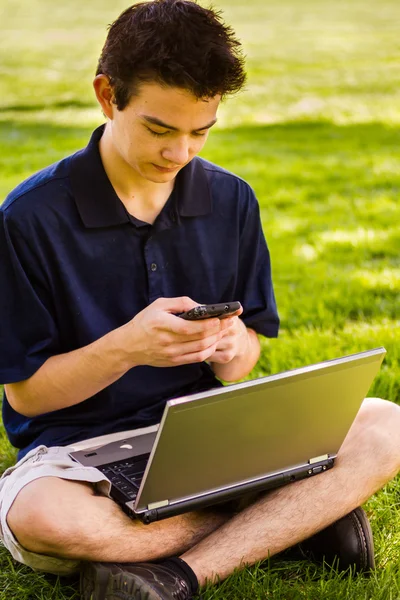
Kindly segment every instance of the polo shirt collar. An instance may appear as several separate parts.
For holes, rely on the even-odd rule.
[[[212,199],[207,176],[201,159],[196,157],[178,173],[176,184],[177,195],[178,199],[178,211],[180,216],[187,217],[203,216],[212,212]]]
[[[124,205],[116,193],[104,169],[99,152],[99,142],[104,130],[105,124],[94,131],[87,147],[71,157],[70,174],[71,186],[78,211],[85,226],[89,228],[106,227],[126,223],[132,221]],[[178,173],[173,193],[177,203],[177,210],[180,216],[187,217],[202,216],[210,213],[212,209],[212,200],[206,173],[201,160],[196,157]]]

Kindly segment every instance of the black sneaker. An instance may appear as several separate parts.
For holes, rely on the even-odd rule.
[[[287,551],[283,556],[288,559],[293,558],[300,559],[305,558],[315,562],[324,562],[340,570],[347,570],[350,566],[356,572],[370,573],[375,567],[373,536],[368,518],[364,510],[359,507],[350,513],[315,535]]]
[[[188,583],[177,575],[173,570],[161,564],[149,563],[110,563],[88,562],[82,567],[80,582],[80,591],[82,600],[188,600],[192,598]]]

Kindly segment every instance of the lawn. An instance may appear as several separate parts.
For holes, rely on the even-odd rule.
[[[268,0],[218,0],[218,5],[244,42],[250,79],[244,93],[223,103],[219,122],[201,155],[244,177],[254,187],[260,203],[264,228],[271,252],[276,295],[283,326],[278,340],[264,340],[262,357],[251,378],[382,345],[389,353],[369,393],[400,403],[399,307],[400,303],[400,152],[399,135],[400,113],[400,5],[397,0],[381,0],[380,4],[358,0]],[[0,0],[1,34],[0,47],[0,198],[33,172],[84,146],[93,128],[103,121],[90,86],[107,25],[127,6],[127,2],[99,0],[52,2],[48,0]],[[376,543],[377,572],[370,578],[341,576],[326,568],[274,558],[269,563],[235,574],[219,587],[206,590],[204,600],[275,599],[280,600],[315,599],[398,600],[400,596],[400,482],[398,477],[367,503]],[[77,582],[36,574],[16,564],[0,547],[0,600],[78,599]],[[14,462],[15,454],[0,428],[0,472]]]

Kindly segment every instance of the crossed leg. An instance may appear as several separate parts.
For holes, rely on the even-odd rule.
[[[364,502],[388,481],[397,475],[400,469],[400,406],[376,398],[365,401],[340,451],[334,468],[324,474],[292,484],[269,493],[232,518],[215,508],[183,515],[148,525],[129,519],[111,499],[95,495],[90,485],[63,480],[53,477],[39,479],[24,487],[18,495],[8,514],[7,521],[15,536],[26,549],[41,554],[80,560],[110,562],[143,562],[179,554],[192,567],[201,585],[216,578],[223,579],[241,565],[250,564],[279,552],[325,528]]]

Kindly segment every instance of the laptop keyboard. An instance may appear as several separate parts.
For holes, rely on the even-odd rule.
[[[136,498],[149,456],[149,454],[139,455],[128,460],[124,460],[109,464],[97,467],[110,481],[115,488],[124,495],[127,499],[132,500]]]

